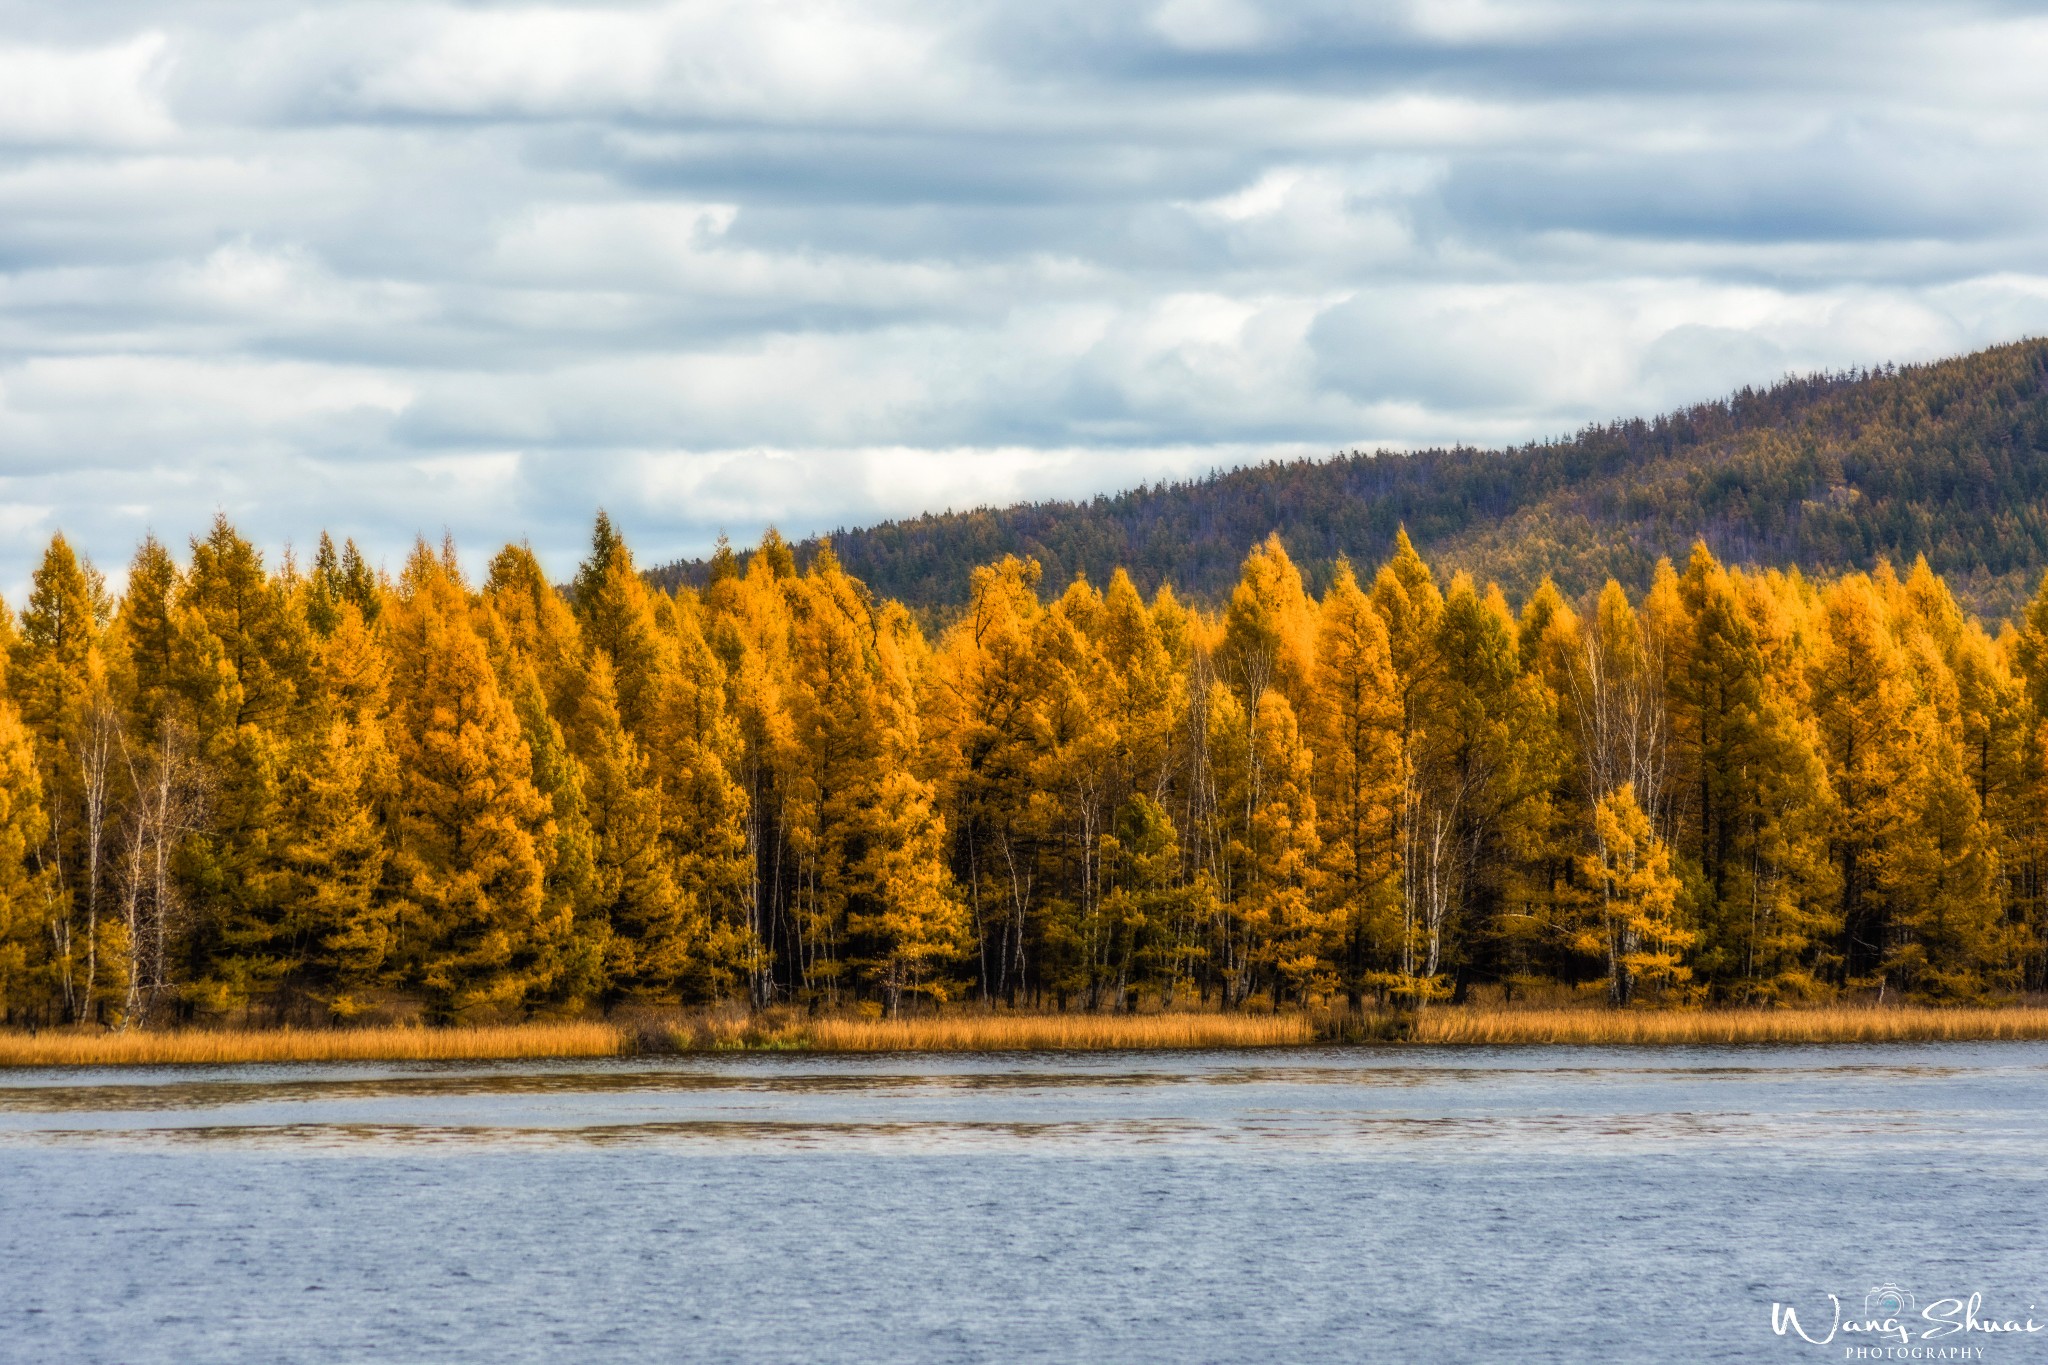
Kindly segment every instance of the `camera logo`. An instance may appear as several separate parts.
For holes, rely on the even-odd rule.
[[[1913,1295],[1888,1281],[1868,1291],[1865,1298],[1865,1312],[1867,1316],[1877,1318],[1894,1318],[1913,1311],[1915,1304]]]

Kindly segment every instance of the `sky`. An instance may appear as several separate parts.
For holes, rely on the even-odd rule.
[[[1874,0],[1325,3],[1246,0],[705,0],[683,4],[0,0],[0,586],[14,602],[49,534],[60,529],[115,577],[146,531],[177,548],[221,511],[273,555],[332,529],[394,568],[415,536],[453,534],[472,563],[521,538],[566,577],[604,506],[647,564],[754,538],[771,522],[793,536],[928,510],[1090,494],[1267,458],[1543,438],[1812,370],[1927,359],[2048,331],[2048,15],[2038,6]]]

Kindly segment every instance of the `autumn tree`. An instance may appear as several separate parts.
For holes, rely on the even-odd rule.
[[[9,1024],[40,1017],[46,998],[48,953],[49,873],[38,866],[38,855],[48,834],[42,803],[42,779],[36,764],[29,733],[10,702],[0,700],[0,1011]]]
[[[326,633],[315,645],[307,721],[300,729],[279,784],[281,898],[294,976],[302,989],[334,1014],[344,1018],[363,1012],[387,981],[397,933],[397,907],[385,891],[387,814],[401,783],[386,727],[390,668],[380,643],[353,602],[343,599],[335,608]],[[176,794],[164,793],[159,801],[174,802]]]
[[[61,534],[54,537],[33,574],[29,595],[10,646],[8,687],[31,742],[41,793],[43,839],[32,854],[39,877],[34,884],[47,900],[39,917],[49,935],[41,950],[64,1017],[77,1020],[99,1006],[102,919],[109,909],[114,842],[112,821],[120,720],[108,679],[102,642],[113,609],[100,573],[77,556]]]
[[[1343,980],[1355,1006],[1372,965],[1392,957],[1398,940],[1399,848],[1403,800],[1402,699],[1385,624],[1344,563],[1320,604],[1307,726],[1322,844],[1323,887],[1343,939]]]
[[[1695,935],[1679,926],[1677,912],[1678,880],[1672,873],[1669,849],[1656,834],[1636,798],[1632,782],[1624,782],[1602,797],[1594,812],[1593,848],[1582,859],[1582,874],[1591,891],[1591,919],[1581,945],[1605,957],[1609,999],[1618,1006],[1632,1003],[1640,993],[1668,993],[1680,987],[1690,978],[1690,969],[1683,964],[1682,951],[1693,943]]]
[[[672,958],[668,988],[706,996],[727,994],[742,980],[759,976],[759,941],[751,906],[747,795],[735,771],[743,766],[741,727],[725,712],[726,669],[706,638],[695,605],[678,602],[648,587],[636,569],[629,548],[601,512],[593,531],[591,551],[574,580],[574,602],[587,659],[606,659],[616,684],[619,724],[645,762],[642,771],[659,818],[660,858],[685,914],[697,924],[690,953]]]
[[[955,847],[952,862],[966,897],[979,950],[978,973],[984,994],[1012,1000],[1025,988],[1029,922],[1039,894],[1036,829],[1030,808],[1032,773],[1037,751],[1035,630],[1042,610],[1034,591],[1041,575],[1037,563],[1011,557],[975,571],[973,595],[965,616],[946,633],[933,666],[926,707],[929,724],[944,738],[936,748]]]
[[[60,536],[41,557],[18,625],[0,611],[0,1007],[12,1019],[145,1026],[236,1010],[307,1021],[424,1008],[441,1020],[727,999],[903,1010],[961,997],[1124,1011],[1169,1001],[1429,1000],[1579,987],[1618,1004],[1807,1001],[1846,991],[1946,1002],[1996,1000],[2048,979],[2048,595],[1995,638],[1926,562],[1831,580],[1724,565],[1704,548],[1575,600],[1546,578],[1519,601],[1465,573],[1442,583],[1402,533],[1368,587],[1341,562],[1315,568],[1321,600],[1277,537],[1254,542],[1226,598],[1142,597],[1130,572],[1066,573],[1053,593],[1038,562],[1010,557],[974,570],[966,609],[931,641],[908,610],[869,591],[825,545],[722,549],[695,590],[654,587],[606,517],[565,593],[526,546],[506,547],[473,594],[449,550],[416,549],[395,584],[326,535],[303,570],[216,520],[182,564],[154,538],[139,547],[118,600]]]
[[[559,918],[546,919],[540,846],[553,835],[548,805],[533,784],[531,756],[476,626],[467,592],[451,553],[437,556],[422,541],[407,563],[397,594],[386,610],[391,651],[392,746],[399,776],[389,870],[408,975],[443,1017],[467,1017],[479,1012],[519,1010],[547,987],[548,946],[571,928]]]

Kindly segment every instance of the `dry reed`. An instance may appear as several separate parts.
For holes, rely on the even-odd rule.
[[[375,1027],[348,1029],[207,1030],[98,1032],[51,1030],[38,1033],[0,1032],[0,1066],[228,1064],[286,1062],[470,1060],[608,1056],[625,1051],[625,1034],[611,1025],[591,1021],[467,1027]]]
[[[511,1026],[93,1032],[78,1030],[0,1031],[0,1067],[527,1059],[615,1056],[640,1047],[835,1052],[947,1051],[962,1052],[1199,1049],[1295,1046],[1339,1038],[1442,1044],[1699,1045],[2048,1039],[2048,1007],[1949,1008],[1843,1005],[1800,1009],[1618,1010],[1595,1008],[1433,1007],[1412,1016],[1329,1017],[1306,1014],[1172,1013],[1133,1015],[996,1013],[889,1019],[811,1017],[792,1011],[695,1015],[678,1024],[627,1029],[599,1022],[534,1023]]]
[[[1407,1035],[1415,1042],[1438,1044],[1686,1044],[1891,1042],[2048,1039],[2048,1007],[1972,1008],[1896,1007],[1844,1005],[1793,1009],[1719,1009],[1696,1011],[1617,1010],[1593,1008],[1431,1008],[1419,1013]]]
[[[1316,1041],[1321,1034],[1317,1020],[1305,1014],[1172,1013],[1148,1015],[962,1013],[932,1017],[881,1019],[803,1016],[704,1020],[675,1034],[681,1047],[838,1052],[941,1051],[991,1052],[995,1051],[1242,1048],[1299,1045]]]

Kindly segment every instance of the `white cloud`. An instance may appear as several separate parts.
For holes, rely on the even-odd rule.
[[[49,464],[149,472],[152,477],[170,474],[196,454],[232,451],[273,458],[278,449],[321,444],[339,420],[366,417],[382,422],[404,411],[414,396],[410,383],[375,371],[305,363],[118,354],[35,357],[0,369],[0,449],[8,450],[8,471]],[[260,483],[266,472],[258,461],[248,472]]]
[[[794,534],[937,506],[1095,492],[1259,457],[1376,444],[1519,441],[1770,381],[1789,369],[1916,359],[2048,330],[2048,232],[2036,150],[2048,135],[2047,22],[2036,15],[1908,0],[1703,5],[1473,0],[1366,8],[1333,0],[1142,0],[1120,8],[1081,0],[733,0],[411,4],[387,0],[165,0],[125,32],[117,8],[0,6],[0,532],[0,586],[20,580],[37,535],[62,524],[114,564],[148,525],[174,541],[222,507],[273,547],[332,526],[395,558],[418,530],[573,555],[601,501],[661,559],[775,521]]]
[[[1196,219],[1213,225],[1239,255],[1272,267],[1313,263],[1314,268],[1355,270],[1377,264],[1383,267],[1412,252],[1417,245],[1412,221],[1417,202],[1441,180],[1441,164],[1433,159],[1393,156],[1362,164],[1274,167],[1235,192],[1183,206]]]
[[[1263,15],[1245,0],[1165,0],[1152,12],[1151,25],[1174,46],[1193,51],[1227,51],[1256,45],[1269,31]]]
[[[1401,8],[1407,24],[1416,34],[1452,43],[1525,41],[1547,32],[1553,32],[1587,18],[1582,8],[1533,0],[1515,0],[1510,4],[1497,0],[1412,0]]]
[[[1586,422],[1654,413],[1797,373],[1870,364],[1875,355],[1903,362],[1926,360],[2048,328],[2048,295],[2041,280],[1978,280],[1941,290],[1913,291],[1854,287],[1793,293],[1760,285],[1641,278],[1599,282],[1386,287],[1339,302],[1319,318],[1312,334],[1325,381],[1368,403],[1407,403],[1428,416],[1415,433],[1427,442],[1454,439],[1445,429],[1468,424],[1533,435],[1561,435]]]
[[[0,144],[143,144],[170,137],[175,127],[159,95],[168,47],[164,33],[151,31],[114,46],[84,49],[57,49],[0,42]]]
[[[1013,283],[996,276],[1018,273],[1013,270],[965,270],[952,265],[800,250],[755,250],[725,240],[739,210],[732,204],[672,202],[616,202],[597,204],[544,205],[524,213],[499,236],[492,258],[495,276],[502,281],[629,292],[679,291],[701,299],[747,299],[785,306],[830,303],[900,309],[958,299],[969,290]],[[1057,263],[1024,262],[1021,268],[1049,280],[1059,273]]]
[[[627,497],[622,519],[629,529],[680,526],[699,536],[707,526],[725,529],[738,541],[752,540],[771,522],[822,529],[932,510],[1001,506],[1025,498],[1085,498],[1104,488],[1201,475],[1214,468],[1251,459],[1326,453],[1320,445],[1284,446],[1204,443],[1136,448],[1001,446],[923,447],[908,446],[647,451],[623,467],[612,486]]]
[[[365,108],[434,114],[538,116],[623,111],[646,113],[741,113],[785,121],[830,110],[892,107],[903,101],[967,96],[934,59],[938,36],[932,27],[904,23],[860,6],[824,0],[701,0],[697,3],[625,8],[533,7],[486,10],[439,7],[406,10],[396,27],[402,41],[374,48],[353,93]]]

